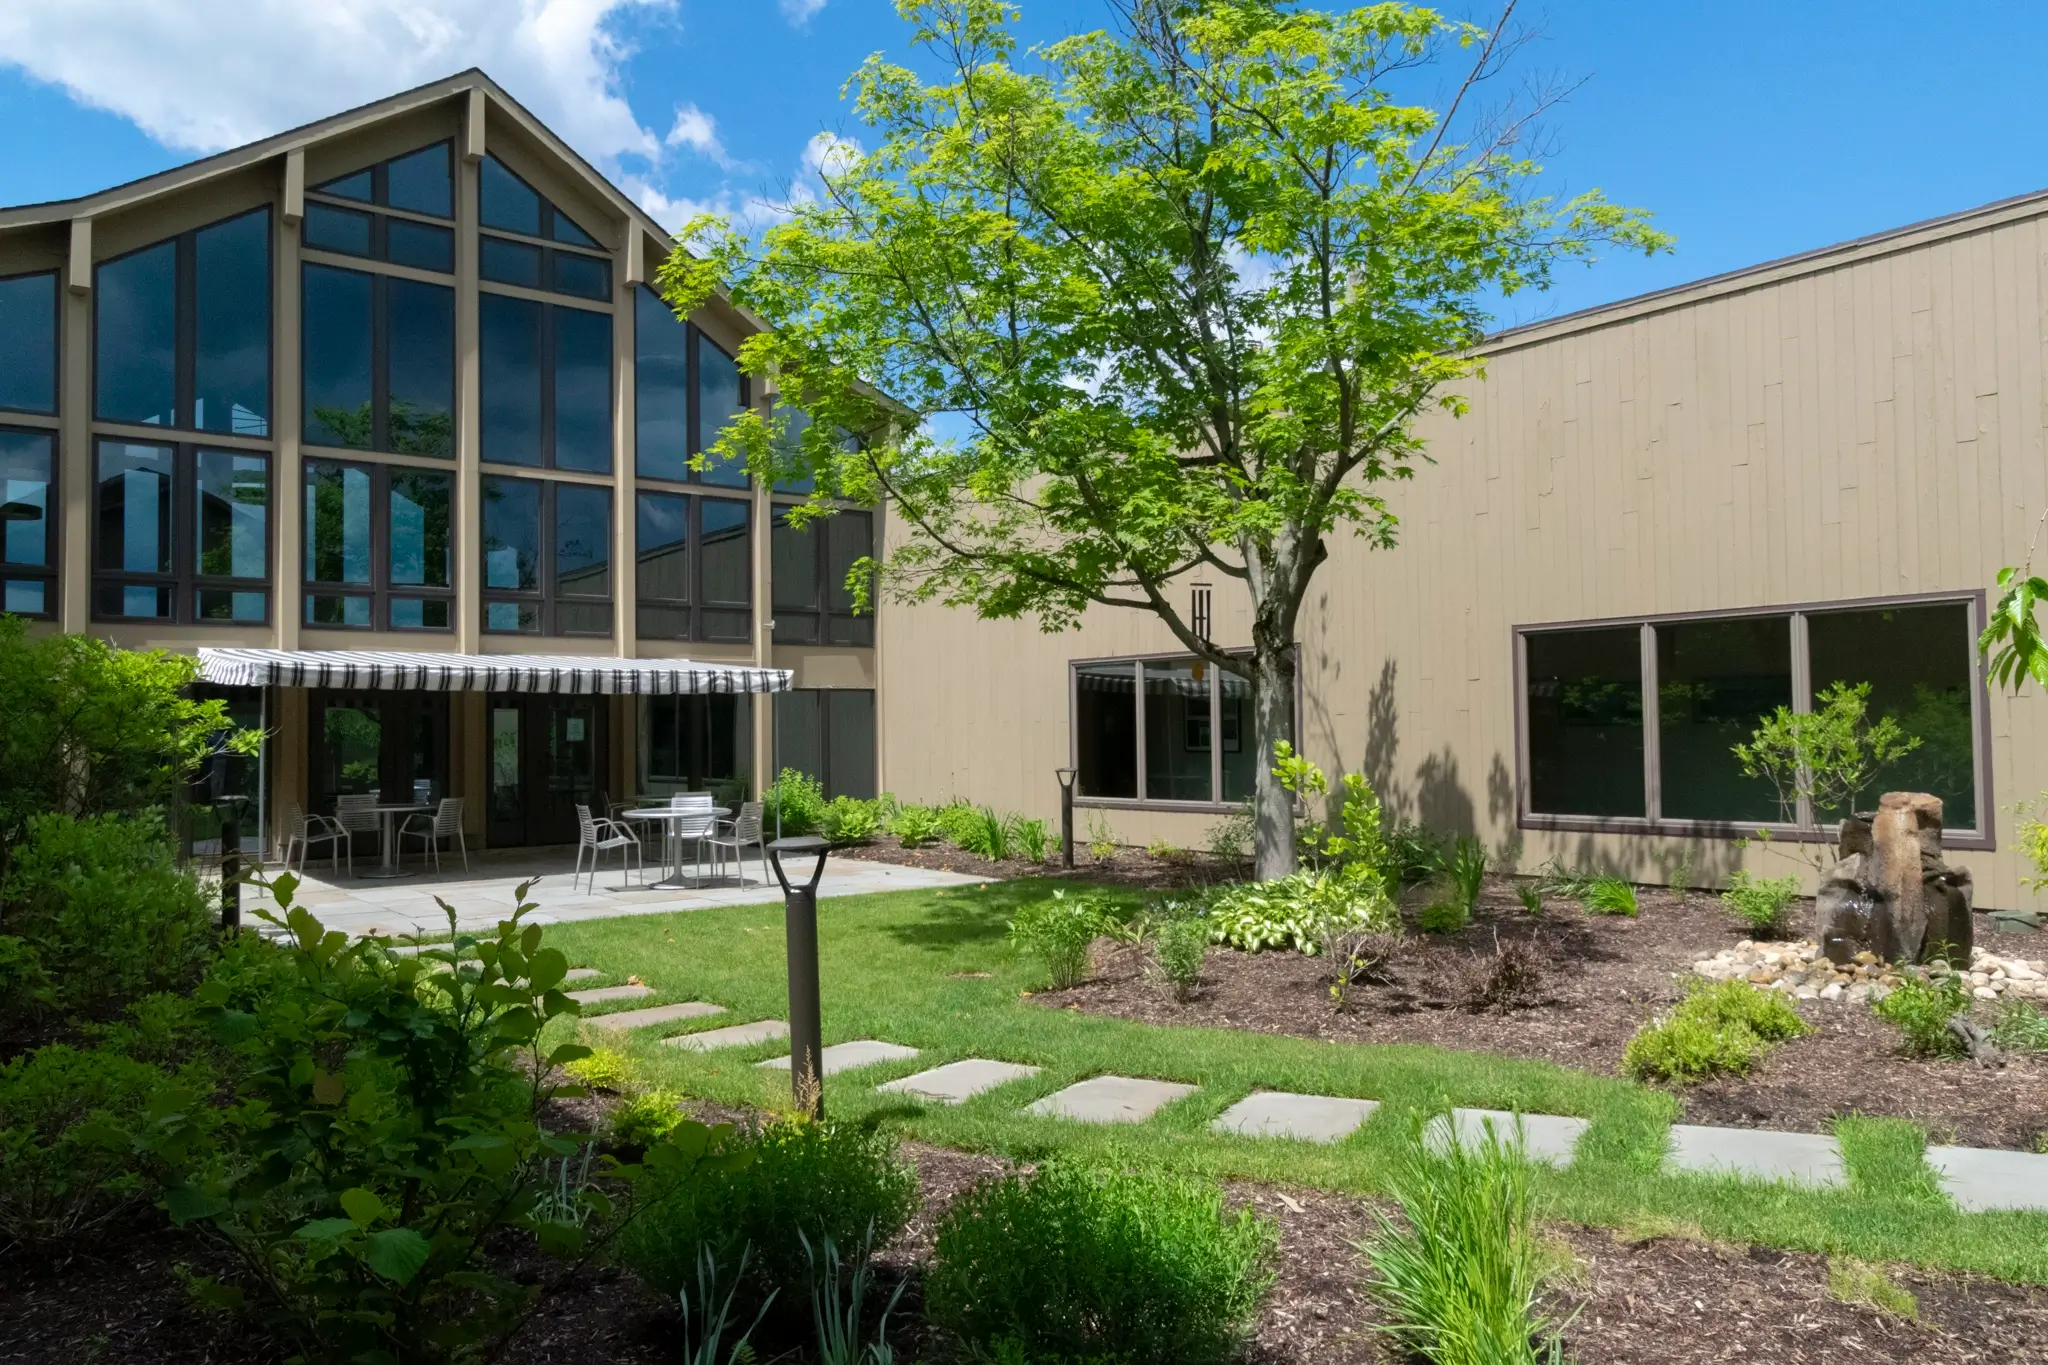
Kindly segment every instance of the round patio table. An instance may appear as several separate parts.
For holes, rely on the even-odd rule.
[[[718,820],[730,815],[730,809],[723,807],[684,807],[663,806],[622,811],[616,818],[657,822],[662,825],[663,843],[662,860],[664,876],[654,885],[698,890],[703,884],[702,879],[686,880],[682,868],[682,848],[685,838],[682,831],[686,824],[701,822],[706,826],[704,833],[709,833]],[[675,871],[671,874],[668,870],[672,860]]]
[[[399,815],[426,812],[435,809],[432,805],[416,803],[378,804],[368,809],[379,816],[381,821],[380,864],[360,875],[370,878],[390,879],[412,874],[403,869],[399,860],[395,827]]]

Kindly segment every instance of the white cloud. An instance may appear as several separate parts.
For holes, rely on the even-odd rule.
[[[712,214],[747,232],[755,232],[788,219],[793,215],[788,202],[738,194],[729,187],[723,187],[710,197],[672,196],[638,177],[626,176],[622,185],[643,210],[669,231],[674,232],[692,218],[705,213]]]
[[[822,131],[813,136],[804,149],[801,159],[803,171],[814,176],[829,177],[844,171],[849,164],[865,154],[860,142],[828,132]]]
[[[808,21],[825,7],[829,0],[779,0],[780,8],[786,20],[795,26],[800,27],[807,25]]]
[[[737,168],[719,138],[715,119],[692,102],[677,107],[674,124],[664,141],[666,146],[686,148],[710,160],[722,168],[729,170]]]
[[[628,8],[670,8],[674,0],[176,0],[5,0],[0,5],[0,62],[62,88],[79,102],[125,116],[166,147],[203,153],[233,146],[474,66],[481,67],[587,158],[610,168],[624,155],[658,159],[661,139],[639,123],[619,90],[617,72],[628,51],[608,29],[608,21]]]

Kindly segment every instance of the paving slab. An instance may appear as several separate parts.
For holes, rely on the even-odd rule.
[[[964,1059],[877,1086],[878,1091],[902,1093],[945,1104],[960,1104],[980,1093],[1007,1083],[1039,1074],[1040,1067],[983,1059]]]
[[[642,985],[621,985],[566,992],[568,998],[582,1004],[594,1004],[622,1000],[645,998],[655,993],[652,988]]]
[[[1827,1135],[1673,1124],[1670,1133],[1669,1164],[1678,1170],[1741,1175],[1827,1187],[1846,1185],[1846,1167],[1838,1141]]]
[[[663,1044],[693,1051],[705,1051],[750,1045],[788,1036],[789,1028],[787,1021],[763,1020],[746,1024],[729,1026],[707,1031],[666,1037],[661,1040]]]
[[[1425,1133],[1426,1147],[1439,1153],[1445,1150],[1454,1132],[1457,1143],[1468,1152],[1477,1151],[1485,1144],[1489,1121],[1499,1142],[1514,1144],[1518,1133],[1525,1157],[1530,1161],[1559,1166],[1571,1164],[1578,1140],[1591,1124],[1583,1118],[1457,1107],[1447,1118],[1441,1115],[1432,1120]]]
[[[1196,1091],[1195,1085],[1107,1075],[1087,1079],[1047,1096],[1026,1107],[1025,1112],[1039,1116],[1068,1118],[1087,1123],[1142,1123],[1163,1106]]]
[[[842,1072],[885,1063],[911,1059],[919,1055],[916,1048],[875,1040],[856,1040],[824,1047],[821,1056],[822,1072],[828,1077]],[[758,1063],[763,1068],[789,1070],[792,1065],[792,1056],[783,1056]]]
[[[631,1030],[720,1014],[725,1012],[725,1007],[705,1002],[683,1002],[593,1016],[584,1021],[591,1027],[606,1030]]]
[[[1378,1106],[1376,1101],[1283,1092],[1255,1092],[1224,1111],[1211,1125],[1215,1131],[1258,1137],[1277,1137],[1328,1143],[1339,1142],[1365,1123]]]
[[[1928,1147],[1925,1157],[1958,1207],[1969,1212],[2000,1210],[2048,1210],[2048,1156],[2015,1151],[1950,1147]]]

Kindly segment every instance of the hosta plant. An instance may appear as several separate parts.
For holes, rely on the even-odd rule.
[[[1277,947],[1315,956],[1326,933],[1334,928],[1394,929],[1396,921],[1393,905],[1378,874],[1355,864],[1342,870],[1306,869],[1273,881],[1232,884],[1213,894],[1207,914],[1212,940],[1249,953]]]

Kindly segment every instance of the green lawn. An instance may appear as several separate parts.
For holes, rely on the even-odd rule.
[[[1023,997],[1047,978],[1004,937],[1010,913],[1047,887],[1018,881],[981,888],[826,900],[820,907],[825,1043],[877,1038],[920,1048],[920,1058],[833,1077],[826,1084],[828,1110],[837,1117],[877,1116],[927,1143],[1027,1157],[1057,1149],[1106,1153],[1195,1172],[1357,1192],[1381,1191],[1420,1114],[1465,1106],[1584,1116],[1594,1123],[1571,1169],[1542,1178],[1551,1214],[1596,1225],[1693,1228],[1712,1238],[1980,1271],[2013,1280],[2048,1283],[2048,1214],[1959,1214],[1934,1188],[1913,1126],[1889,1120],[1846,1120],[1839,1129],[1853,1185],[1833,1192],[1659,1172],[1659,1156],[1675,1104],[1661,1092],[1548,1064],[1409,1045],[1349,1045],[1194,1027],[1157,1027],[1046,1007]],[[736,907],[550,927],[547,941],[617,982],[636,974],[658,994],[634,1005],[701,999],[728,1007],[698,1029],[787,1015],[781,907]],[[658,1045],[660,1035],[688,1027],[641,1030],[626,1043],[647,1082],[730,1105],[788,1106],[788,1074],[753,1065],[788,1050],[780,1043],[701,1055]],[[1255,1088],[1374,1098],[1383,1106],[1360,1132],[1335,1146],[1219,1135],[1206,1127],[1217,1114]],[[1074,1081],[1105,1072],[1193,1083],[1201,1088],[1143,1124],[1100,1127],[1021,1114],[1024,1104]],[[986,1093],[955,1109],[875,1092],[876,1083],[969,1056],[1041,1065],[1042,1074]]]

